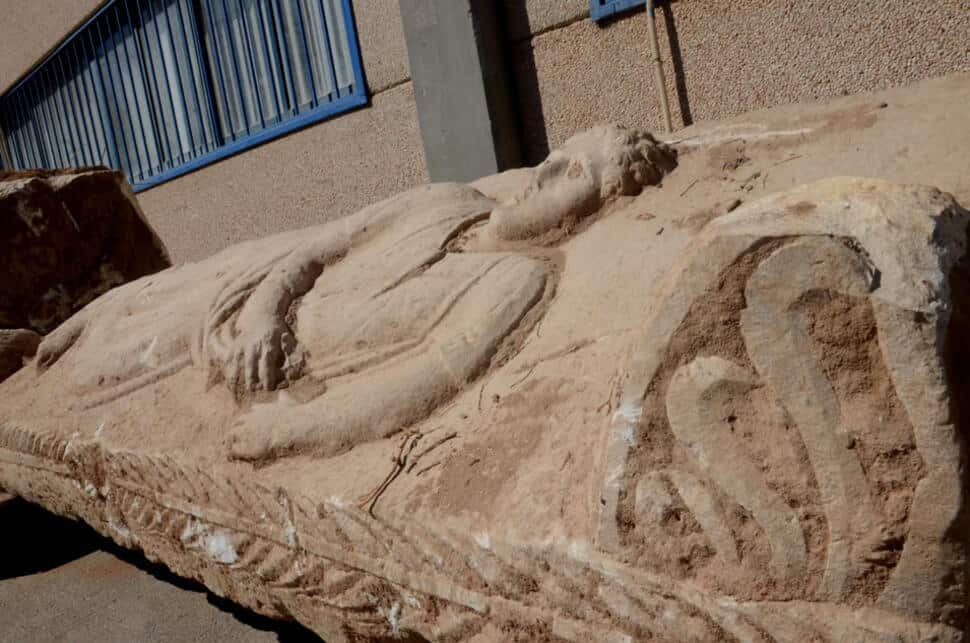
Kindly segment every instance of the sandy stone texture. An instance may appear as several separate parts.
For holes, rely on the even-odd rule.
[[[406,638],[413,640],[721,641],[963,640],[967,600],[963,431],[968,327],[967,236],[970,213],[944,190],[885,179],[828,175],[848,161],[826,143],[833,136],[876,149],[884,98],[695,130],[665,143],[642,131],[606,125],[574,136],[537,167],[476,182],[418,187],[334,223],[242,244],[205,260],[137,280],[103,295],[43,340],[35,360],[0,386],[0,486],[55,512],[81,518],[101,533],[263,615],[297,620],[330,641]],[[932,158],[933,138],[912,127],[911,154]],[[955,102],[970,89],[952,80],[935,91]],[[954,169],[937,160],[944,189],[958,191]]]

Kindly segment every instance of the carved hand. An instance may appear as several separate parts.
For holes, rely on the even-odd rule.
[[[281,379],[285,353],[283,344],[284,336],[290,336],[285,324],[275,319],[264,319],[257,322],[240,324],[239,333],[230,346],[228,353],[223,363],[223,373],[227,384],[232,391],[273,390]]]
[[[292,302],[310,289],[326,264],[346,249],[326,236],[306,243],[270,266],[243,275],[221,294],[212,307],[205,331],[205,351],[211,363],[221,370],[228,386],[238,398],[247,391],[260,390],[273,391],[283,378],[287,357],[296,348],[296,342],[284,318]],[[232,317],[238,309],[239,315],[233,324]]]

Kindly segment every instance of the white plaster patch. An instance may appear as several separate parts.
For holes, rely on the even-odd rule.
[[[388,609],[381,607],[378,608],[378,612],[383,616],[384,616],[391,628],[392,635],[396,635],[400,634],[401,620],[400,622],[401,610],[401,604],[396,602]]]
[[[238,555],[233,546],[227,531],[223,530],[209,530],[200,521],[190,520],[186,525],[180,537],[183,544],[188,548],[203,551],[214,561],[224,564],[232,564],[238,561]]]
[[[230,564],[234,563],[238,560],[238,556],[232,544],[229,539],[228,533],[220,530],[203,537],[206,549],[213,560],[225,564]]]
[[[783,137],[802,136],[815,131],[810,128],[802,128],[782,130],[769,130],[762,124],[739,124],[714,128],[706,133],[680,139],[662,141],[669,145],[678,145],[682,147],[696,147],[715,144],[742,139],[746,141],[754,141]]]
[[[485,549],[490,549],[490,538],[488,532],[482,532],[473,536],[474,540],[480,548]]]
[[[624,427],[620,433],[619,437],[628,444],[632,445],[634,441],[634,429],[633,425],[629,424]]]
[[[80,438],[80,432],[74,432],[68,439],[65,444],[64,453],[64,457],[69,457],[73,452],[75,444],[76,439]]]
[[[204,531],[204,529],[199,521],[191,520],[186,525],[180,537],[183,544],[187,545]]]
[[[571,542],[568,547],[569,555],[576,560],[587,563],[590,561],[590,549],[588,544],[583,542]]]
[[[642,414],[642,405],[628,400],[623,402],[614,413],[613,418],[614,421],[621,418],[629,422],[638,422]]]
[[[158,340],[157,336],[154,337],[149,345],[145,350],[141,357],[141,362],[146,366],[150,368],[156,368],[159,364],[160,360],[156,351]]]
[[[114,519],[110,519],[108,523],[109,529],[119,535],[122,539],[126,541],[131,539],[131,533],[129,529],[124,525],[115,521]]]
[[[612,419],[615,433],[619,438],[632,445],[634,440],[634,430],[641,418],[643,411],[642,404],[631,401],[624,401],[614,413]]]

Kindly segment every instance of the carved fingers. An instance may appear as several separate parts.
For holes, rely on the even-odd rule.
[[[263,263],[227,283],[214,300],[204,323],[203,336],[203,352],[209,368],[224,379],[228,387],[238,398],[251,391],[275,389],[283,377],[283,368],[288,349],[295,343],[284,321],[264,307],[261,300],[253,303],[252,299],[272,299],[276,292],[260,292],[274,289],[265,285],[274,268],[273,263]]]
[[[210,339],[213,354],[218,355],[218,360],[209,366],[216,366],[229,389],[239,398],[250,392],[261,390],[266,391],[275,390],[291,367],[296,368],[295,360],[290,357],[295,351],[295,339],[283,323],[267,323],[255,328],[244,328],[234,337],[230,328],[223,328]]]
[[[280,343],[280,332],[276,329],[260,336],[241,335],[237,338],[230,356],[223,367],[227,382],[232,390],[258,390],[256,389],[272,390],[278,382],[281,363],[282,351]]]
[[[205,323],[204,332],[206,337],[216,334],[231,318],[235,313],[239,311],[258,285],[264,280],[271,270],[271,265],[262,264],[251,268],[236,279],[228,280],[218,294],[210,307]]]

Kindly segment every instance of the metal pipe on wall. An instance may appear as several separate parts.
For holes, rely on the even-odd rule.
[[[647,17],[649,24],[649,36],[654,65],[657,86],[660,98],[666,131],[669,133],[673,131],[664,73],[660,56],[654,12],[654,0],[647,0]]]

